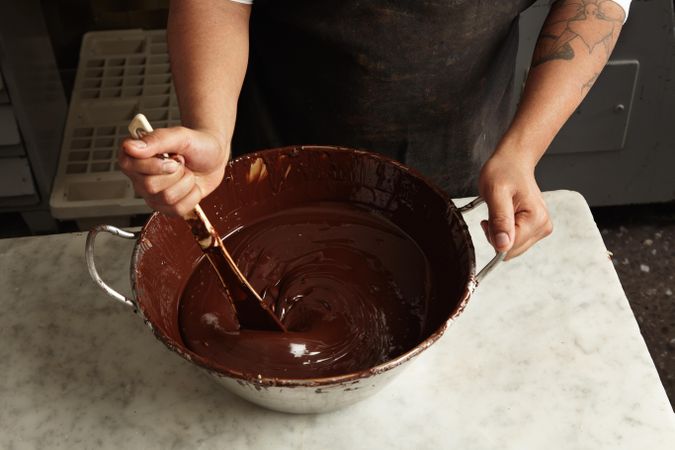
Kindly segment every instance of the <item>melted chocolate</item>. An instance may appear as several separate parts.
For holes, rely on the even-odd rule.
[[[442,334],[448,319],[458,316],[469,298],[473,265],[473,250],[466,227],[447,196],[410,169],[379,155],[351,149],[306,146],[274,149],[243,156],[228,165],[222,185],[200,203],[221,236],[227,236],[226,245],[246,274],[292,329],[289,333],[239,331],[227,334],[217,328],[227,328],[228,318],[237,326],[218,280],[182,218],[154,214],[142,231],[133,255],[132,282],[139,312],[166,345],[194,363],[237,380],[256,380],[256,386],[296,385],[297,378],[312,386],[331,384],[336,375],[354,379],[372,374],[369,369],[379,363],[376,370],[387,371],[428,347]]]
[[[311,378],[333,376],[363,370],[385,362],[411,349],[424,339],[431,289],[431,272],[427,258],[412,238],[396,225],[379,213],[358,205],[339,202],[311,202],[265,216],[232,232],[224,241],[240,269],[289,330],[285,332],[242,330],[231,332],[233,317],[225,297],[226,293],[207,260],[203,259],[197,264],[182,293],[179,308],[179,324],[183,341],[188,348],[203,357],[223,366],[235,367],[242,372],[280,378]]]

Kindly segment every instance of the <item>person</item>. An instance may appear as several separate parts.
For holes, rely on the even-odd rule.
[[[507,252],[507,259],[515,257],[552,232],[552,224],[534,174],[535,166],[561,127],[583,99],[608,60],[627,16],[630,0],[561,0],[554,2],[540,34],[518,108],[511,112],[518,15],[534,0],[477,1],[473,0],[285,0],[229,0],[171,1],[167,33],[173,76],[181,112],[182,127],[159,129],[139,140],[124,140],[118,157],[121,170],[131,178],[135,189],[153,209],[169,214],[184,214],[219,185],[233,148],[241,150],[298,144],[328,144],[367,149],[390,155],[421,171],[453,196],[475,194],[476,186],[488,205],[488,219],[481,224],[494,249]],[[164,152],[178,155],[175,160],[153,158]]]

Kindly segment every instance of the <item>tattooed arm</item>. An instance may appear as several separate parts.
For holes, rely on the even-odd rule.
[[[593,84],[604,67],[615,44],[625,19],[625,10],[613,0],[560,0],[554,4],[539,36],[526,86],[515,118],[492,156],[482,168],[480,183],[480,190],[490,209],[489,220],[483,223],[484,231],[495,248],[502,251],[509,250],[508,257],[517,256],[553,230],[540,191],[534,177],[534,168],[562,126],[578,106]]]
[[[588,90],[597,77],[607,61],[616,42],[625,17],[624,9],[613,1],[605,0],[580,0],[555,3],[551,15],[542,30],[533,58],[532,67],[536,67],[548,62],[558,60],[581,60],[595,68],[589,82],[582,84],[582,95]]]

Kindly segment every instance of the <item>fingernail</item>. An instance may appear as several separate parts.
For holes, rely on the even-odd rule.
[[[504,247],[508,245],[510,241],[508,234],[504,232],[499,232],[495,237],[495,245],[500,248]]]
[[[142,140],[133,140],[129,142],[129,144],[130,146],[136,149],[143,149],[147,147],[147,144]]]
[[[178,168],[179,167],[179,163],[174,160],[170,159],[163,161],[162,165],[162,169],[165,174],[171,174],[175,172]]]

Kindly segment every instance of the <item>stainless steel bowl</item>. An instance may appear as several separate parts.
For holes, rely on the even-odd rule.
[[[365,151],[332,147],[305,146],[272,149],[243,156],[229,163],[222,185],[201,203],[221,236],[244,224],[236,210],[256,204],[274,203],[279,208],[287,206],[288,193],[303,192],[300,201],[330,200],[360,203],[374,209],[392,212],[398,225],[411,235],[425,252],[434,252],[437,263],[431,269],[442,300],[429,306],[433,319],[422,340],[413,348],[391,360],[366,370],[327,378],[295,379],[268,378],[216,364],[192,352],[182,342],[177,318],[180,293],[201,254],[183,220],[155,213],[139,233],[130,233],[108,225],[101,225],[91,230],[87,238],[86,257],[89,272],[96,283],[113,298],[133,308],[153,332],[169,349],[208,372],[230,391],[256,404],[275,410],[294,413],[314,413],[331,411],[368,397],[383,387],[413,359],[438,340],[449,324],[460,315],[477,285],[503,258],[505,254],[498,254],[476,275],[473,242],[461,214],[483,202],[480,198],[458,209],[446,194],[416,172],[393,160]],[[98,274],[94,260],[95,237],[102,231],[124,238],[136,240],[130,267],[133,298],[125,297],[108,286]]]

